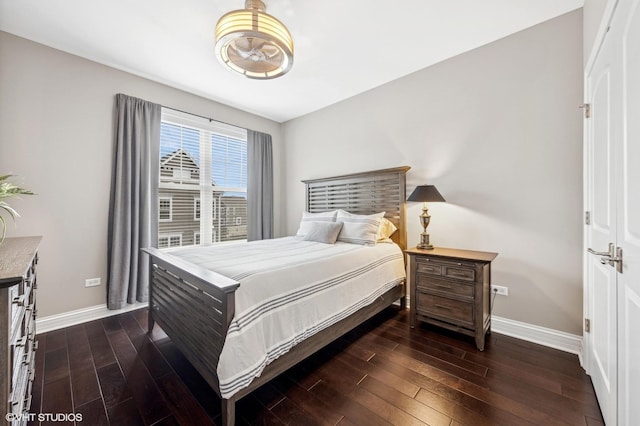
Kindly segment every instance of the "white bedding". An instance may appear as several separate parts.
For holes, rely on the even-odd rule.
[[[222,396],[227,399],[260,375],[266,365],[288,351],[297,343],[344,318],[358,309],[371,303],[382,294],[406,279],[402,252],[396,244],[388,243],[366,246],[339,242],[333,245],[301,240],[298,236],[228,245],[186,248],[170,252],[171,254],[241,282],[235,295],[236,311],[228,332],[217,370]]]

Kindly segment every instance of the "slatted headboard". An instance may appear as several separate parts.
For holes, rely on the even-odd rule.
[[[403,250],[407,248],[406,223],[406,172],[411,168],[408,166],[364,172],[325,178],[302,180],[306,187],[306,211],[313,213],[341,209],[356,214],[370,214],[385,211],[385,217],[391,221],[399,229],[391,237]]]

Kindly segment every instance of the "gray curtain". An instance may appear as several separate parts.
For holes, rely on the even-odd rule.
[[[110,200],[108,239],[108,251],[107,304],[109,309],[120,309],[128,303],[143,302],[148,301],[148,257],[141,255],[140,248],[149,247],[157,247],[158,225],[158,196],[161,105],[152,103],[118,93],[116,97],[115,128],[115,147]]]
[[[270,135],[248,129],[247,142],[247,223],[247,239],[250,241],[273,238],[273,175],[272,142]]]

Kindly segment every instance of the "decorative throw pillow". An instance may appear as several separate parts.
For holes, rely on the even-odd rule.
[[[356,244],[367,245],[374,245],[377,240],[378,231],[385,212],[378,213],[371,215],[359,215],[350,213],[339,209],[336,220],[338,222],[343,222],[343,227],[338,237],[338,241]]]
[[[297,230],[296,236],[302,236],[306,235],[310,227],[309,222],[336,222],[337,210],[333,210],[335,211],[331,211],[316,213],[303,212],[298,231]]]
[[[306,241],[314,241],[329,244],[334,244],[336,241],[343,226],[343,222],[328,222],[308,222],[309,228],[306,234],[302,239]]]
[[[397,231],[397,227],[389,220],[383,217],[381,219],[381,223],[378,231],[377,238],[377,242],[384,241],[382,240],[387,240]]]

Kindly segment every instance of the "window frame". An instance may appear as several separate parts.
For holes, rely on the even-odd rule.
[[[169,196],[159,196],[158,199],[158,221],[161,222],[172,222],[173,220],[173,197]],[[162,206],[161,208],[162,201],[166,201],[168,200],[169,202],[169,209],[168,207],[169,218],[167,219],[168,218],[163,219],[161,216],[163,211]]]
[[[158,197],[169,201],[169,218],[160,219],[160,208],[158,216],[159,223],[176,222],[176,226],[170,229],[159,227],[159,238],[174,232],[194,232],[193,242],[195,246],[196,234],[209,233],[212,242],[201,240],[199,245],[239,241],[246,240],[246,230],[229,232],[224,229],[238,224],[221,214],[229,209],[224,207],[224,198],[234,194],[247,200],[248,170],[247,145],[248,133],[246,129],[163,107],[161,121],[166,132],[167,139],[162,139],[160,158],[160,169],[164,171],[163,160],[173,152],[180,150],[191,156],[191,161],[196,163],[201,180],[189,181],[185,173],[177,180],[175,170],[168,176],[160,173],[159,195],[172,191],[194,191],[191,218],[191,224],[183,224],[185,209],[181,201],[178,207],[179,219],[175,222],[174,203],[171,197],[165,195]],[[201,204],[204,196],[205,200],[212,199],[211,212]],[[211,213],[211,220],[202,220],[203,214],[207,216]],[[245,222],[241,218],[239,227]],[[181,236],[180,245],[185,241]],[[237,235],[241,239],[233,239]],[[208,180],[204,176],[211,176]],[[163,214],[167,213],[165,207]],[[246,210],[246,206],[240,208]]]

